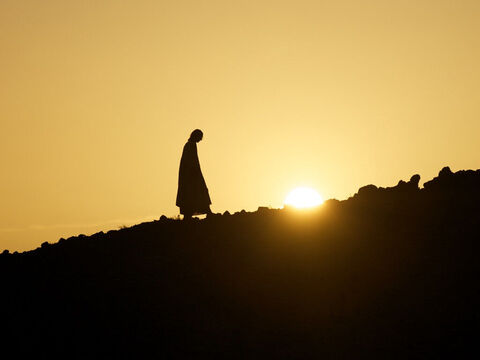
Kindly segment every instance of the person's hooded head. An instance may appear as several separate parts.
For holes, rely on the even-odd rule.
[[[196,143],[200,142],[203,138],[203,132],[199,129],[195,129],[191,134],[189,140],[187,141],[191,141]]]

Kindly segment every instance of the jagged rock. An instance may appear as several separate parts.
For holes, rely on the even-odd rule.
[[[415,174],[410,178],[409,183],[410,184],[415,187],[418,188],[419,188],[419,182],[421,178],[422,177],[418,174]]]
[[[445,177],[449,176],[453,174],[450,168],[450,167],[447,166],[443,168],[439,173],[439,177]]]
[[[396,187],[390,188],[386,188],[391,190],[392,191],[414,191],[419,190],[419,187],[420,175],[416,174],[412,176],[408,182],[406,182],[402,180],[400,180]]]
[[[367,196],[371,194],[376,192],[379,188],[376,186],[372,184],[361,187],[358,191],[358,195],[363,196]]]
[[[473,194],[477,194],[480,190],[480,175],[479,171],[468,170],[464,170],[453,173],[448,166],[440,171],[438,176],[424,184],[424,189],[429,192],[433,192],[445,195],[452,199],[456,196],[465,196],[471,198]]]

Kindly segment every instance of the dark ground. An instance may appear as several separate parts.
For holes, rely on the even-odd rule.
[[[0,258],[2,327],[6,334],[1,337],[2,352],[12,352],[16,357],[81,359],[102,358],[197,358],[202,357],[232,359],[272,358],[281,359],[343,359],[376,358],[381,359],[476,358],[480,356],[479,264],[480,236],[480,170],[452,173],[446,167],[420,190],[417,176],[392,188],[363,187],[354,197],[344,201],[330,200],[315,212],[260,209],[256,212],[212,217],[187,223],[166,218],[121,230],[69,238],[22,254],[2,254]]]

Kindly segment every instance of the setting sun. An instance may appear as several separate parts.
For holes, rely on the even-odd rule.
[[[319,193],[315,190],[311,188],[305,187],[298,187],[291,191],[287,196],[284,202],[285,205],[289,205],[298,208],[309,208],[317,206],[323,203],[323,199]]]

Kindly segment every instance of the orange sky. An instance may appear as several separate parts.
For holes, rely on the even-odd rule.
[[[34,248],[44,241],[55,242],[60,237],[106,230],[178,213],[175,203],[179,160],[184,143],[194,127],[204,130],[204,140],[199,145],[199,156],[215,212],[253,210],[260,206],[280,207],[288,191],[299,185],[315,187],[325,198],[345,199],[366,183],[388,186],[419,172],[425,182],[447,164],[454,170],[479,167],[480,141],[480,1],[299,0],[209,1],[113,0],[109,1],[21,0],[0,1],[0,249],[25,250]]]

